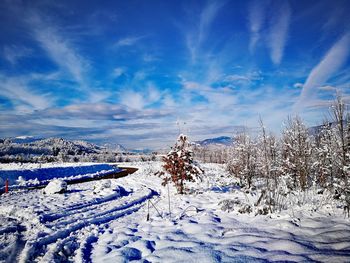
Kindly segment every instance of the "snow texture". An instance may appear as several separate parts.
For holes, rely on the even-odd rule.
[[[58,195],[44,195],[41,190],[29,191],[25,190],[15,191],[0,196],[0,262],[128,262],[134,260],[141,262],[262,262],[270,261],[319,262],[350,262],[350,222],[348,218],[344,218],[343,211],[338,201],[327,197],[326,193],[309,192],[301,194],[292,205],[278,213],[263,215],[252,213],[241,213],[237,210],[245,204],[253,204],[259,197],[259,191],[242,192],[236,185],[236,180],[229,176],[222,165],[204,164],[205,175],[202,182],[194,182],[188,185],[192,194],[184,195],[176,194],[176,187],[170,186],[170,212],[168,202],[167,187],[161,186],[161,179],[153,174],[161,169],[161,163],[157,162],[127,164],[139,168],[136,173],[120,179],[112,179],[105,183],[89,182],[68,186],[65,193]],[[222,200],[236,200],[232,202],[226,202],[231,207],[230,211],[222,209]],[[97,194],[95,189],[101,189]],[[306,198],[306,202],[299,201]]]

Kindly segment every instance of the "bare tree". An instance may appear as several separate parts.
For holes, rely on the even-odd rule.
[[[347,124],[347,108],[342,97],[338,94],[337,97],[333,104],[331,108],[331,115],[336,125],[336,129],[337,141],[339,145],[340,164],[341,166],[340,172],[346,186],[348,185],[348,180],[349,154],[350,154],[349,150],[350,146],[349,137],[349,124]]]

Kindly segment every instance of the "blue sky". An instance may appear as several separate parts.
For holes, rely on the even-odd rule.
[[[84,139],[95,142],[117,142],[131,148],[157,148],[172,144],[179,131],[186,133],[194,140],[232,134],[243,126],[254,128],[258,126],[259,115],[271,131],[279,132],[288,115],[300,114],[308,125],[319,125],[326,115],[327,108],[337,92],[343,93],[344,99],[349,100],[350,66],[349,52],[350,44],[350,1],[282,1],[69,1],[32,1],[6,0],[0,3],[0,137],[31,135],[42,137],[57,136],[72,139]]]

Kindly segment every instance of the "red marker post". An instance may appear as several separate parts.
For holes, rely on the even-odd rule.
[[[5,184],[5,193],[8,193],[8,179],[6,179]]]

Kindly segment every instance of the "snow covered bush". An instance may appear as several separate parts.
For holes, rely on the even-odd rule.
[[[60,179],[55,179],[51,181],[50,181],[48,185],[45,187],[43,192],[46,194],[51,194],[62,193],[66,192],[67,188],[67,183],[64,181]]]
[[[165,170],[157,173],[160,177],[163,177],[163,181],[162,186],[166,185],[170,180],[174,183],[178,193],[183,195],[185,192],[185,181],[193,182],[203,174],[203,170],[197,166],[193,159],[193,155],[188,143],[187,136],[181,134],[178,138],[175,145],[167,155],[163,157],[163,169]]]

